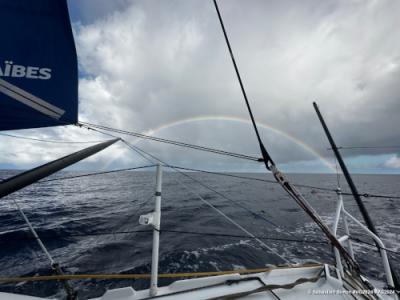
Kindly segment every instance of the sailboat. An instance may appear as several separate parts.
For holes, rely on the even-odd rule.
[[[317,105],[315,108],[362,212],[367,225],[362,223],[345,209],[341,192],[339,189],[333,228],[328,227],[315,210],[277,167],[263,143],[246,94],[223,21],[216,0],[214,4],[244,98],[260,148],[261,158],[247,156],[216,149],[127,132],[138,137],[189,148],[258,161],[263,164],[281,186],[320,228],[332,246],[335,263],[291,264],[266,268],[236,270],[220,272],[173,274],[158,274],[159,246],[159,234],[161,227],[162,172],[165,167],[176,168],[148,153],[144,153],[132,145],[127,145],[140,154],[157,160],[155,198],[155,207],[153,212],[140,216],[139,223],[153,230],[152,262],[150,274],[67,274],[52,256],[22,209],[14,202],[32,235],[48,259],[54,276],[12,277],[0,278],[0,282],[19,282],[49,280],[59,281],[65,289],[67,299],[80,299],[79,292],[73,288],[73,279],[99,279],[150,278],[150,289],[138,290],[128,287],[109,290],[97,300],[178,299],[326,299],[398,299],[398,283],[384,244],[374,229],[372,221],[362,202]],[[43,0],[39,1],[23,0],[0,0],[0,19],[3,44],[0,49],[0,106],[0,131],[70,125],[89,128],[102,132],[113,132],[114,138],[97,144],[9,178],[0,182],[0,198],[5,197],[94,154],[118,142],[126,142],[119,136],[128,133],[121,130],[78,121],[78,69],[77,58],[66,0]],[[349,222],[356,225],[374,240],[380,253],[386,281],[385,289],[377,288],[374,283],[361,273],[352,244]],[[38,300],[43,298],[13,293],[0,293],[0,300]],[[253,235],[216,207],[200,196],[201,200],[234,225],[257,240]],[[177,278],[171,285],[158,287],[158,278]],[[341,221],[346,235],[338,236],[338,227]],[[278,255],[262,241],[258,240],[266,248]]]

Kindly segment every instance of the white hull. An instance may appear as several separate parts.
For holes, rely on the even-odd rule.
[[[326,265],[318,265],[314,266],[292,267],[280,267],[272,269],[268,272],[244,275],[237,274],[233,274],[192,279],[182,280],[177,281],[168,286],[158,288],[156,298],[168,300],[173,299],[192,300],[201,299],[311,299],[395,299],[392,295],[386,295],[380,294],[368,295],[362,294],[371,289],[353,277],[348,276],[343,280],[337,277],[335,269]],[[137,291],[130,287],[108,290],[103,296],[92,300],[129,300],[152,299],[150,296],[150,290],[145,290]],[[4,293],[0,293],[0,300],[33,300],[44,299],[35,297]],[[301,282],[291,287],[283,288],[270,285],[285,285],[292,284],[301,279],[311,279],[319,277],[313,282]],[[258,289],[264,289],[263,291],[253,292]],[[351,296],[350,291],[356,291]]]

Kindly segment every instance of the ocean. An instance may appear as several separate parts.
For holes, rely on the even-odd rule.
[[[27,276],[52,274],[46,257],[30,234],[12,199],[16,200],[34,226],[53,258],[62,265],[66,273],[94,274],[149,273],[151,265],[152,234],[149,227],[140,225],[138,221],[140,215],[151,212],[154,206],[155,172],[151,170],[144,172],[126,172],[46,182],[35,184],[5,198],[0,203],[0,276]],[[254,268],[285,264],[284,260],[262,246],[255,240],[250,238],[198,198],[198,194],[257,237],[263,237],[263,242],[291,263],[322,262],[334,263],[331,248],[319,228],[277,184],[194,172],[186,173],[212,189],[177,173],[165,171],[163,175],[162,214],[160,246],[160,273],[196,272]],[[388,253],[394,264],[400,271],[400,199],[364,198],[365,203],[387,248],[397,253]],[[131,286],[135,289],[149,288],[149,279],[132,280],[73,280],[72,284],[82,299],[101,296],[108,288]],[[400,195],[400,175],[353,175],[360,193]],[[43,297],[62,297],[64,293],[61,284],[56,282],[24,282],[16,284],[0,284],[0,291],[26,294]],[[332,226],[337,198],[335,193],[309,188],[298,188],[328,225]],[[354,246],[356,257],[364,274],[372,279],[385,281],[380,257],[374,247],[357,242]],[[297,184],[311,185],[334,189],[337,185],[336,175],[322,174],[288,174],[291,181]],[[344,196],[345,208],[361,220],[357,205],[351,196]],[[350,229],[353,237],[373,243],[356,224],[351,224]],[[236,174],[272,180],[271,174]],[[55,174],[52,178],[77,175],[79,172],[66,171]],[[19,171],[0,171],[0,179],[15,175]],[[161,279],[159,285],[170,284],[171,280]],[[348,191],[342,177],[340,181],[343,190]],[[187,189],[179,185],[180,180],[186,185]],[[343,234],[343,227],[339,226],[339,232]]]

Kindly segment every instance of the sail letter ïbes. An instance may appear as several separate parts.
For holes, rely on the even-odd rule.
[[[0,0],[0,35],[2,39],[0,50],[0,130],[8,130],[44,127],[76,123],[78,107],[78,82],[77,59],[66,0],[41,0],[37,1],[25,0]]]

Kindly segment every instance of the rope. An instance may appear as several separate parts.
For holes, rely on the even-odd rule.
[[[277,183],[276,181],[242,176],[235,175],[197,169],[188,168],[173,166],[178,169],[190,170],[218,175],[240,178],[250,180],[261,181],[271,183]],[[27,139],[41,141],[45,142],[64,143],[72,144],[77,143],[96,143],[102,141],[81,141],[73,142],[75,141],[47,140],[37,139],[35,138],[18,136],[4,133],[0,133],[2,135],[11,137]],[[392,195],[385,195],[365,193],[361,193],[358,195],[367,198],[375,198],[396,199],[400,199],[400,196]],[[94,126],[100,126],[95,124],[84,122],[75,125],[77,126],[86,128],[115,138],[119,138],[118,136],[112,135],[101,131],[94,128]],[[316,186],[300,184],[294,184],[294,186],[299,187],[331,192],[337,192],[337,189],[325,188]],[[133,132],[123,131],[129,134],[134,136],[138,135],[137,137],[152,139],[157,139],[157,138]],[[104,126],[102,126],[105,130],[109,130],[117,132],[122,130]],[[250,160],[256,161],[254,160],[260,161],[260,159],[252,156],[248,156]],[[337,147],[338,149],[361,148],[363,147]],[[354,194],[343,192],[342,191],[342,195],[352,195]],[[224,150],[221,150],[204,147],[202,148],[209,149],[220,151]],[[383,148],[397,148],[397,145],[392,147],[380,147]],[[60,125],[70,125],[61,121]],[[165,139],[165,141],[169,141],[173,142],[180,143],[175,141]],[[191,145],[198,148],[203,146]],[[224,151],[230,154],[234,154],[236,153]],[[4,178],[0,178],[0,182],[5,180]],[[365,148],[378,148],[376,147],[364,147]],[[247,156],[242,154],[237,154],[240,155]]]
[[[49,261],[51,266],[53,266],[55,263],[54,259],[52,257],[43,243],[38,235],[36,231],[33,227],[31,223],[24,212],[15,199],[12,200],[15,205],[20,213],[24,221],[27,225],[34,238],[37,242],[42,250],[45,254]]]
[[[56,140],[42,139],[29,137],[23,136],[15,135],[4,133],[0,133],[0,135],[10,137],[21,139],[28,140],[43,142],[51,143],[66,144],[80,144],[97,143],[104,142],[104,140],[102,141],[74,141]]]
[[[177,181],[187,190],[199,198],[200,200],[213,209],[231,223],[239,229],[255,240],[262,246],[280,258],[284,261],[288,263],[290,263],[290,261],[285,258],[266,244],[261,240],[259,239],[250,232],[224,213],[216,207],[206,200],[199,194],[191,189],[188,188],[182,181],[178,180],[175,181]]]
[[[16,277],[0,277],[0,282],[13,282],[36,281],[66,280],[70,280],[74,279],[78,280],[87,279],[147,279],[151,277],[151,274],[68,274],[66,275],[36,276]],[[279,269],[303,268],[307,268],[320,267],[324,265],[320,264],[316,264],[311,264],[298,265],[290,266],[286,266],[263,268],[251,269],[231,270],[225,271],[203,272],[177,273],[173,273],[159,274],[158,277],[161,278],[171,278],[194,277],[198,277],[215,276],[233,274],[246,274],[268,272]]]
[[[344,150],[364,149],[400,149],[400,146],[340,146],[336,148],[342,150]],[[327,148],[327,150],[334,150],[331,148]]]
[[[173,166],[178,169],[201,172],[210,174],[236,178],[277,184],[277,182],[272,180],[263,179],[245,176],[236,175],[198,169],[182,167],[178,166]],[[18,136],[4,133],[0,133],[0,135],[30,140],[53,143],[77,144],[92,143],[97,143],[102,141],[72,141],[50,140],[45,140],[28,137]],[[392,195],[386,195],[366,193],[361,193],[358,195],[367,198],[371,198],[394,199],[400,199],[400,196]],[[324,191],[337,193],[336,189],[329,188],[325,188],[316,186],[300,184],[292,184],[297,187],[306,188]],[[75,177],[66,178],[60,178],[48,180],[41,181],[37,183],[59,180],[67,179],[71,179]],[[90,129],[101,133],[110,136],[118,138],[117,136],[108,134],[94,128],[90,128]],[[120,171],[126,171],[133,170],[136,168],[129,168],[125,169],[121,169]],[[343,192],[342,191],[342,195],[352,195],[351,193]],[[5,180],[4,178],[0,178],[0,182]],[[106,174],[107,172],[102,173],[100,171],[98,174]],[[92,174],[97,176],[97,172]],[[87,176],[91,176],[91,174],[87,174]],[[89,128],[89,125],[84,127]],[[113,170],[108,173],[114,172]],[[337,148],[341,150],[341,147]],[[350,147],[344,147],[346,149]],[[117,169],[115,172],[119,172]]]
[[[198,169],[175,166],[175,168],[183,170],[188,170],[218,175],[243,179],[250,180],[272,183],[276,184],[277,182],[272,180],[262,179],[252,177],[235,175],[223,173],[219,172],[209,171]],[[47,140],[28,137],[13,135],[4,133],[0,133],[0,135],[24,139],[44,142],[55,143],[75,144],[96,143],[103,141],[73,141],[51,140]],[[375,198],[396,199],[400,199],[400,196],[392,195],[386,195],[366,193],[361,193],[358,195],[367,198]],[[294,186],[299,187],[331,192],[337,192],[336,189],[326,188],[316,186],[300,184],[294,184]],[[392,147],[338,147],[338,149],[373,148],[397,148],[397,145]],[[118,138],[118,136],[112,135],[106,133],[86,125],[83,126],[87,128],[101,133],[113,137]],[[62,180],[62,178],[57,179],[53,179],[40,182],[43,182],[57,180]],[[342,192],[343,195],[353,195],[350,193]],[[84,123],[94,126],[101,126],[89,123]],[[253,156],[251,160],[260,160]],[[0,178],[0,182],[4,180],[4,178]],[[109,128],[117,131],[118,129]],[[122,171],[126,170],[121,168],[121,172]],[[64,179],[70,179],[69,177]],[[126,169],[128,171],[130,169]],[[89,174],[86,176],[90,176]]]
[[[366,198],[379,198],[396,199],[400,199],[400,196],[385,195],[371,194],[367,193],[363,193],[358,195]],[[341,193],[344,195],[353,195],[350,193]]]
[[[255,212],[238,202],[228,197],[214,189],[200,181],[194,178],[186,173],[181,173],[181,174],[189,178],[193,181],[197,183],[221,197],[233,203],[237,206],[240,207],[254,216],[263,220],[276,228],[279,228],[279,226],[262,215]]]
[[[217,212],[227,220],[239,229],[248,235],[253,238],[260,244],[286,262],[290,263],[289,261],[267,245],[262,241],[258,239],[251,233],[220,210],[206,200],[199,194],[192,189],[190,189],[180,180],[175,178],[175,180],[187,190],[194,195],[204,203],[215,210]],[[153,161],[147,157],[146,158],[143,154],[145,154],[153,159],[158,161],[166,166],[172,168],[176,172],[182,175],[187,176],[187,175],[180,171],[174,168],[160,159],[149,153],[137,147],[130,144],[125,140],[123,140],[125,144],[129,146],[129,148],[133,150],[138,153],[138,152],[142,152],[142,155],[144,157],[150,162],[153,163]]]
[[[38,235],[36,231],[22,209],[18,204],[16,200],[13,199],[13,201],[19,211],[25,222],[28,226],[30,231],[34,237],[40,247],[50,262],[50,266],[53,271],[59,276],[60,276],[64,275],[60,265],[54,260]],[[66,291],[68,296],[68,300],[73,300],[75,299],[77,294],[76,293],[72,287],[66,280],[62,280],[63,285]]]
[[[177,169],[182,170],[192,171],[215,175],[255,181],[270,183],[275,184],[280,184],[273,180],[264,179],[246,176],[230,174],[226,173],[211,171],[200,169],[183,167],[174,165],[169,165]],[[109,171],[90,173],[81,175],[64,177],[56,178],[47,180],[43,180],[36,183],[42,183],[52,181],[65,180],[89,176],[93,176],[111,173],[128,171],[133,170],[155,167],[157,165],[153,164],[151,165],[113,170]],[[302,188],[306,188],[324,191],[335,193],[337,193],[337,189],[319,187],[310,185],[298,184],[293,184],[294,186]],[[359,195],[368,198],[375,198],[396,199],[400,199],[400,196],[388,195],[381,195],[375,194],[363,193]],[[342,192],[342,195],[353,195],[350,193]]]
[[[257,181],[270,183],[277,184],[277,182],[273,180],[270,180],[252,177],[245,176],[239,175],[235,175],[221,172],[211,171],[201,169],[184,167],[173,165],[174,168],[182,170],[192,171],[204,173],[208,174],[217,175],[242,179]]]
[[[55,234],[51,235],[45,235],[41,234],[41,238],[42,240],[59,238],[60,237],[68,238],[79,237],[102,236],[107,235],[117,235],[139,233],[152,233],[152,230],[131,230],[127,231],[114,231],[106,232],[108,231],[88,233],[67,234],[59,235]],[[219,237],[236,238],[252,238],[247,235],[241,235],[227,234],[207,232],[187,231],[178,230],[162,229],[159,233],[175,233],[192,235],[209,236]],[[266,240],[288,242],[312,244],[318,244],[325,245],[330,244],[326,241],[322,241],[303,239],[294,239],[281,237],[261,236],[255,236],[255,238],[262,240]],[[6,237],[8,242],[14,241],[25,240],[31,240],[36,238],[27,236],[28,237],[10,238]],[[351,237],[351,239],[366,246],[370,246],[376,248],[375,245],[362,240],[357,238]],[[400,255],[400,252],[387,248],[381,248],[391,253],[396,255]]]
[[[144,166],[136,167],[107,171],[98,172],[85,174],[72,176],[62,177],[52,179],[44,180],[37,182],[38,183],[42,183],[54,181],[65,180],[78,178],[91,176],[95,176],[100,175],[113,173],[122,172],[128,171],[141,169],[154,167],[156,165],[152,164],[154,165],[148,165]]]
[[[252,177],[225,173],[200,169],[184,167],[173,165],[173,167],[177,169],[191,171],[200,172],[208,174],[223,176],[247,180],[263,182],[275,184],[279,184],[279,182],[272,180],[258,178]],[[324,191],[335,193],[337,194],[337,189],[331,188],[327,188],[309,185],[301,184],[293,184],[293,186],[302,188],[306,188]],[[400,196],[390,195],[368,194],[370,193],[361,193],[360,196],[368,198],[379,198],[396,199],[400,199]],[[342,195],[353,195],[350,193],[342,192]]]
[[[52,240],[61,237],[65,238],[84,237],[96,236],[115,235],[129,234],[138,233],[152,233],[154,230],[131,230],[127,231],[107,231],[87,233],[65,234],[61,235],[53,234],[45,235],[41,234],[41,240],[50,239]],[[239,235],[218,233],[206,232],[189,231],[166,229],[162,229],[158,232],[163,233],[175,233],[192,235],[209,236],[217,237],[238,238],[249,238],[253,239],[254,238],[247,235]],[[325,241],[302,239],[297,239],[281,237],[261,236],[255,236],[253,237],[262,240],[278,241],[300,243],[317,244],[326,245],[329,243]],[[28,237],[10,238],[6,237],[8,242],[22,240],[30,240],[35,239],[32,237],[26,236]],[[387,250],[396,254],[400,254],[400,253],[392,250]]]
[[[346,262],[352,270],[355,270],[358,274],[360,269],[358,264],[350,255],[337,239],[331,231],[325,224],[317,213],[313,208],[307,201],[286,179],[282,173],[274,166],[272,166],[272,171],[275,178],[280,183],[283,188],[295,201],[311,218],[315,222],[330,241],[333,246],[337,248],[342,255]]]
[[[80,127],[84,127],[91,130],[94,130],[94,128],[102,129],[104,130],[140,138],[170,144],[177,146],[185,147],[197,150],[209,152],[222,155],[259,162],[263,162],[262,158],[252,156],[238,153],[231,152],[219,149],[213,148],[172,140],[160,138],[136,132],[123,130],[101,125],[81,121],[81,122],[76,123],[70,120],[66,120],[64,121],[51,118],[52,121],[57,121],[61,125],[74,125]],[[44,142],[67,143],[71,143],[67,141],[54,141],[44,140],[33,138],[29,138],[14,136],[12,137],[20,138],[36,140]],[[43,115],[42,117],[50,118],[49,116]],[[7,134],[2,134],[5,135],[11,136],[13,135]],[[79,141],[74,143],[80,143]]]
[[[353,237],[349,237],[352,238],[350,239],[358,243],[363,244],[363,245],[372,247],[374,251],[379,252],[379,250],[377,249],[375,244],[372,244],[362,240],[358,238]],[[382,249],[393,254],[400,255],[400,252],[386,248],[382,247],[379,248]]]
[[[207,300],[232,300],[248,296],[257,293],[259,293],[267,291],[271,291],[277,289],[291,289],[298,285],[309,282],[316,282],[320,279],[324,269],[321,269],[315,277],[309,278],[300,278],[295,281],[291,283],[285,284],[273,284],[265,285],[259,288],[254,289],[249,291],[240,292],[228,295],[219,296],[210,298],[207,298]],[[234,279],[231,283],[235,283]]]
[[[160,231],[163,232],[173,233],[188,234],[194,235],[211,236],[225,237],[236,238],[249,238],[249,236],[242,235],[222,234],[217,233],[197,232],[190,231],[170,230],[164,230],[166,229]],[[323,244],[325,245],[329,243],[323,241],[307,240],[294,239],[275,237],[258,236],[254,236],[254,238],[255,238],[263,240],[282,241],[291,242],[308,243],[313,244]]]
[[[173,165],[174,168],[182,170],[193,171],[200,172],[208,174],[217,175],[236,178],[241,179],[256,181],[270,183],[275,184],[279,184],[279,182],[272,180],[258,178],[240,175],[235,175],[226,173],[211,171],[200,169],[184,167]],[[337,192],[337,190],[332,188],[327,188],[309,185],[299,184],[293,184],[297,187],[307,188],[325,191],[332,192]]]
[[[275,165],[272,159],[264,146],[259,133],[249,102],[247,96],[240,74],[238,69],[228,37],[216,0],[213,0],[214,4],[220,23],[223,33],[229,52],[235,71],[238,80],[248,111],[258,141],[263,159],[264,162],[267,169],[270,170],[270,165]]]
[[[335,163],[336,175],[337,183],[337,187],[336,191],[339,192],[337,191],[341,191],[340,178],[340,174],[338,166],[338,163],[335,155]]]
[[[140,133],[118,129],[113,128],[101,125],[98,125],[86,122],[80,122],[79,125],[89,129],[99,129],[112,132],[136,137],[140,138],[159,142],[192,149],[223,155],[237,158],[259,162],[263,160],[258,157],[256,157],[238,153],[231,152],[214,148],[196,145],[168,139],[161,138],[147,135]]]
[[[217,175],[227,176],[230,177],[234,177],[251,180],[260,181],[271,183],[278,184],[276,181],[264,179],[260,179],[251,177],[226,174],[220,172],[216,172],[197,169],[174,166],[175,168],[185,170],[189,170],[207,173]],[[324,191],[333,192],[337,193],[337,189],[320,187],[316,186],[301,184],[295,184],[296,187],[306,188]],[[366,193],[359,194],[363,197],[376,198],[383,198],[396,199],[400,199],[400,196],[390,195],[382,195]],[[85,123],[80,125],[81,126],[108,136],[115,138],[120,138],[119,136],[113,135],[100,130],[90,126],[100,126],[93,124],[89,123]],[[130,144],[123,139],[121,140],[130,148]],[[351,193],[343,192],[342,191],[342,195],[352,195]],[[112,130],[119,131],[119,129],[114,129],[109,127],[101,126],[105,128],[109,128]],[[147,160],[147,158],[143,156],[140,152],[136,152],[143,157]],[[152,136],[148,138],[153,138]]]

